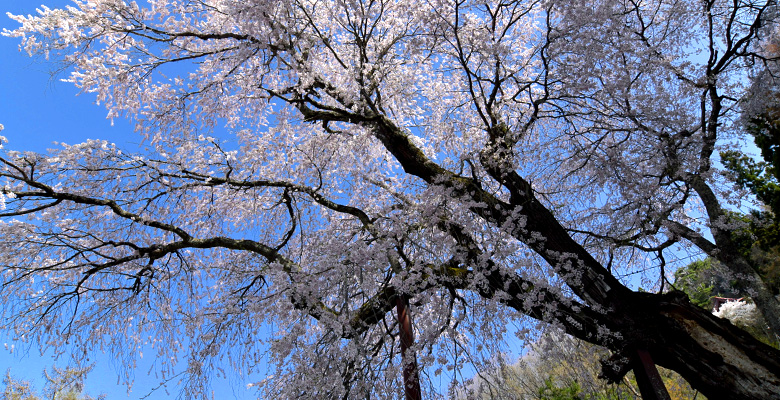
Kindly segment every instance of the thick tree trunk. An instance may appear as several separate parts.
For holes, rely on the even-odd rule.
[[[780,335],[780,303],[757,272],[748,264],[746,260],[736,256],[724,256],[719,258],[722,262],[727,263],[739,278],[738,281],[749,293],[757,308],[764,318],[774,339]]]
[[[614,381],[621,379],[631,366],[637,350],[644,346],[657,364],[677,372],[693,386],[709,399],[754,399],[759,400],[780,399],[780,351],[764,344],[730,323],[692,305],[681,292],[662,295],[637,293],[632,302],[635,307],[625,308],[616,313],[612,322],[623,326],[621,333],[626,334],[622,349],[612,348],[618,352],[610,361],[604,363],[604,375]]]
[[[633,292],[624,286],[587,251],[573,239],[549,210],[534,197],[532,186],[514,171],[496,171],[494,178],[510,192],[510,203],[503,201],[483,189],[474,179],[456,175],[433,162],[398,128],[387,118],[379,117],[373,121],[377,137],[401,164],[405,171],[430,183],[452,188],[454,196],[469,197],[483,206],[471,209],[474,213],[501,227],[519,216],[526,217],[525,224],[511,233],[550,263],[573,291],[588,304],[609,311],[605,314],[587,316],[595,323],[569,324],[572,317],[562,313],[557,321],[566,327],[567,332],[581,339],[602,345],[616,352],[615,356],[604,365],[604,375],[614,382],[622,379],[631,367],[638,349],[647,350],[657,364],[676,371],[694,387],[710,399],[780,399],[780,351],[761,343],[730,323],[692,305],[682,292],[660,295]],[[613,341],[595,334],[605,327],[621,338]],[[527,311],[522,305],[507,301],[508,305],[522,312]],[[522,293],[510,294],[509,299],[521,303]],[[507,289],[512,285],[499,285]]]

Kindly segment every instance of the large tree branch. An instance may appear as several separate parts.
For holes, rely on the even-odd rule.
[[[481,205],[470,207],[474,213],[500,227],[510,224],[514,226],[510,233],[528,245],[549,263],[567,283],[577,295],[594,305],[610,306],[619,303],[622,295],[630,292],[580,245],[573,240],[548,209],[542,205],[534,195],[530,185],[514,172],[495,177],[511,192],[510,203],[504,202],[485,190],[473,179],[457,175],[443,168],[428,158],[394,123],[384,116],[376,116],[372,123],[377,137],[389,152],[394,155],[407,173],[419,177],[429,184],[443,186],[454,191],[455,195],[469,198]],[[539,233],[543,239],[538,239]]]

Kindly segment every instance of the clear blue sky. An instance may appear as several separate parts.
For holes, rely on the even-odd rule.
[[[50,73],[58,67],[41,59],[32,59],[18,49],[19,40],[0,36],[0,122],[6,129],[0,134],[8,139],[7,149],[43,152],[54,147],[53,142],[78,143],[88,139],[105,139],[116,143],[126,150],[133,150],[142,139],[133,132],[129,121],[116,119],[112,126],[111,121],[106,119],[107,110],[94,104],[94,96],[87,94],[77,96],[78,91],[73,85],[58,81],[68,75],[63,73],[54,76]],[[97,363],[85,385],[86,392],[93,396],[104,393],[111,399],[139,399],[159,383],[146,375],[149,366],[141,365],[136,372],[136,381],[131,392],[127,394],[127,388],[117,384],[116,362],[101,354],[94,354],[89,357]],[[0,332],[0,373],[4,376],[9,367],[14,377],[33,381],[40,390],[42,370],[52,365],[65,366],[62,362],[54,362],[50,354],[42,355],[34,348],[28,352],[18,350],[23,344],[16,343],[17,350],[12,354],[2,348],[2,344],[12,344],[8,336]],[[58,8],[72,3],[68,0],[0,0],[0,28],[13,29],[17,24],[6,16],[6,12],[17,14],[33,14],[41,2],[51,8]],[[230,381],[214,377],[214,398],[219,399],[250,399],[255,392],[245,389],[247,382],[234,378]],[[145,398],[150,400],[176,398],[178,393],[175,387],[168,387],[169,394],[162,389]]]

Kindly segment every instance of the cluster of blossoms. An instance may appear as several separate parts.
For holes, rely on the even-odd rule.
[[[458,379],[470,364],[486,363],[502,350],[504,337],[547,323],[616,352],[609,379],[623,379],[628,352],[650,339],[682,376],[701,383],[701,370],[715,376],[741,374],[751,383],[756,369],[780,370],[780,357],[741,359],[714,372],[706,357],[726,347],[681,340],[678,330],[727,326],[705,311],[663,313],[668,297],[634,291],[638,285],[663,289],[666,266],[684,250],[721,259],[734,274],[749,280],[756,272],[734,253],[730,233],[739,228],[724,211],[728,202],[742,202],[718,171],[717,151],[724,141],[745,136],[735,125],[761,40],[776,1],[620,0],[546,1],[284,0],[80,0],[61,10],[42,7],[36,16],[10,15],[20,26],[1,35],[17,38],[29,53],[56,56],[66,64],[69,81],[107,107],[109,117],[132,118],[148,147],[134,155],[100,140],[62,147],[48,155],[0,151],[0,181],[5,210],[0,210],[0,327],[54,348],[76,347],[75,354],[108,347],[130,367],[146,347],[154,350],[163,381],[187,375],[184,398],[206,397],[206,380],[228,366],[243,373],[273,371],[258,386],[267,398],[399,398],[412,375]],[[764,286],[753,297],[762,313],[780,314],[780,306]],[[733,385],[731,398],[755,397],[775,388]],[[720,379],[701,392],[724,396]],[[434,398],[442,389],[429,383],[422,388]]]
[[[743,300],[738,300],[736,301],[729,301],[721,305],[718,310],[714,311],[713,314],[718,317],[727,319],[735,325],[743,327],[751,327],[758,326],[761,322],[761,317],[754,303],[750,303]]]

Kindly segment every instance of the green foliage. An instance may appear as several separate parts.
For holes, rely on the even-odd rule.
[[[695,305],[704,308],[709,308],[712,295],[713,286],[703,279],[702,276],[705,271],[711,268],[711,263],[710,259],[695,261],[685,267],[679,268],[674,275],[674,286],[687,294],[690,300]]]
[[[753,137],[755,145],[760,149],[762,161],[758,161],[736,150],[720,152],[722,162],[726,169],[731,172],[737,185],[752,192],[759,201],[767,206],[768,211],[755,211],[748,215],[741,216],[742,220],[748,222],[747,227],[734,234],[742,255],[748,255],[754,245],[766,252],[780,246],[780,106],[774,105],[770,100],[757,114],[746,116],[744,128]],[[780,100],[777,92],[771,92],[762,94]]]
[[[745,129],[754,139],[756,146],[760,149],[762,161],[758,161],[738,151],[732,150],[719,153],[726,169],[731,172],[737,185],[749,191],[768,208],[762,211],[753,211],[749,214],[729,213],[729,218],[735,222],[740,223],[745,227],[732,232],[732,238],[739,253],[752,264],[763,280],[774,294],[780,293],[780,232],[780,107],[778,102],[769,101],[758,114],[746,117]],[[780,100],[777,92],[771,92],[763,94],[773,99]]]
[[[770,290],[775,294],[780,293],[780,246],[779,242],[780,236],[780,220],[771,212],[754,211],[749,214],[741,214],[733,212],[728,212],[728,223],[743,227],[731,231],[731,237],[737,251],[755,270]],[[712,296],[735,297],[744,297],[749,295],[749,288],[738,288],[733,282],[731,289],[721,290],[721,295],[713,292]],[[723,294],[730,291],[729,295]]]
[[[728,274],[719,268],[718,263],[708,258],[701,260],[695,261],[684,267],[679,268],[674,274],[674,281],[673,286],[687,294],[692,303],[704,309],[710,310],[712,306],[711,299],[713,296],[722,297],[742,297],[741,293],[735,286],[735,281],[728,279]]]
[[[726,169],[732,172],[736,183],[741,187],[747,189],[756,196],[757,199],[768,206],[776,216],[780,211],[780,186],[777,178],[775,174],[777,169],[776,167],[766,162],[757,162],[747,155],[735,150],[725,151],[720,153],[721,159]]]
[[[557,387],[554,383],[552,377],[548,377],[544,383],[544,387],[539,389],[539,400],[582,400],[581,393],[581,389],[579,383],[575,381],[564,387]]]
[[[744,116],[744,128],[753,138],[755,144],[761,152],[762,161],[755,161],[750,157],[737,151],[726,151],[720,153],[722,161],[727,170],[732,172],[738,185],[751,191],[760,201],[768,206],[774,216],[780,216],[780,93],[775,89],[763,90],[752,94],[762,98],[763,104],[750,114]]]
[[[752,135],[757,146],[761,151],[762,157],[768,165],[767,173],[774,177],[775,182],[780,181],[780,169],[777,168],[780,166],[780,108],[774,106],[774,109],[768,108],[764,113],[750,118],[747,124],[747,130]]]
[[[753,249],[752,259],[757,267],[760,276],[772,292],[776,295],[780,294],[780,246],[775,246],[767,251],[763,251],[759,249]]]

